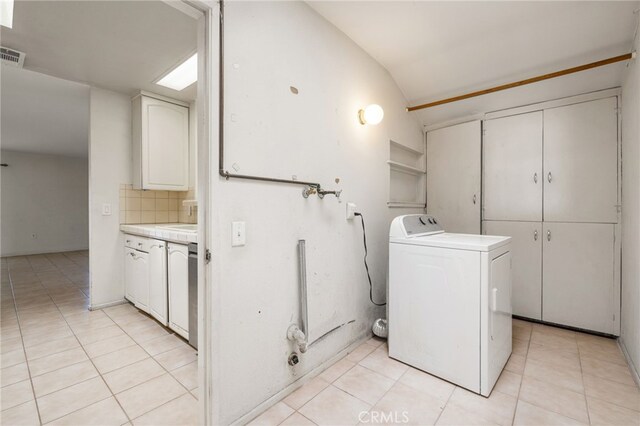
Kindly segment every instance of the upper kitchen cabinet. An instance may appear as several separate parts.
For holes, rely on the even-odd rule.
[[[155,97],[148,93],[143,92],[133,98],[132,112],[133,146],[133,186],[137,189],[179,191],[186,191],[189,187],[189,108],[188,104],[159,96]]]
[[[544,220],[556,222],[575,222],[616,223],[618,219],[618,204],[617,97],[608,98],[544,110]]]

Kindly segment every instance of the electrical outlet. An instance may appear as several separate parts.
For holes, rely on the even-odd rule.
[[[102,215],[105,216],[109,216],[113,213],[112,212],[111,204],[106,203],[102,205]]]
[[[353,220],[355,216],[356,209],[357,207],[355,203],[348,202],[346,206],[346,219],[349,220]]]

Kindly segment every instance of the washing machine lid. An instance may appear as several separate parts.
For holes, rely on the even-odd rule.
[[[446,233],[436,218],[430,215],[422,214],[397,216],[392,222],[390,229],[390,243],[397,243],[476,251],[490,251],[507,244],[511,241],[510,237],[467,234]]]
[[[390,243],[406,244],[464,250],[478,251],[487,252],[511,243],[511,237],[468,234],[440,233],[439,234],[425,235],[401,238],[390,238]]]

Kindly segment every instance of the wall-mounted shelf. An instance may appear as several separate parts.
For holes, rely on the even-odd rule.
[[[386,162],[389,164],[391,168],[405,171],[406,172],[413,173],[417,175],[421,175],[426,173],[426,170],[414,167],[401,163],[389,160]]]
[[[425,190],[426,180],[426,171],[425,150],[418,150],[390,140],[390,150],[388,164],[390,169],[389,174],[390,178],[388,207],[421,208],[425,207],[426,201],[426,194]]]
[[[412,153],[415,155],[419,156],[424,154],[424,151],[418,150],[415,149],[399,143],[395,141],[391,140],[390,139],[390,143],[391,147],[395,148]]]

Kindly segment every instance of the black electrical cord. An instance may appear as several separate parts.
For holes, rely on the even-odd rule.
[[[368,252],[366,238],[366,233],[364,219],[363,214],[356,212],[353,214],[360,217],[363,231],[364,253],[364,263],[367,274],[369,284],[370,288],[370,295],[369,293],[371,303],[377,306],[385,306],[387,303],[376,303],[373,299],[373,291],[372,282],[367,261],[367,256]]]

